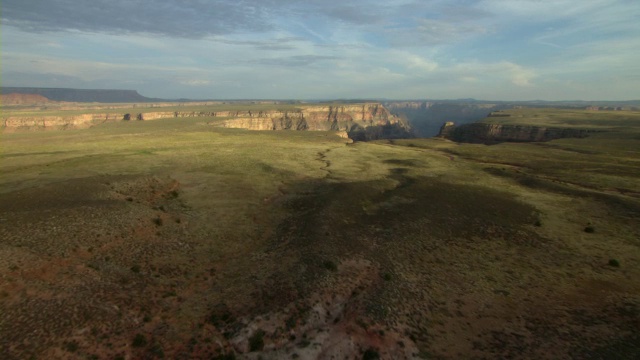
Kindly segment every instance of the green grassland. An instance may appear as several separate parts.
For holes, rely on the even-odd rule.
[[[606,113],[545,109],[518,109],[509,118],[489,118],[490,122],[604,127],[608,130],[580,139],[562,139],[544,143],[460,144],[439,138],[348,143],[331,132],[281,131],[251,131],[213,127],[214,118],[186,118],[108,123],[80,130],[5,133],[0,137],[0,275],[0,357],[157,358],[221,358],[232,353],[238,358],[279,358],[358,357],[377,352],[384,358],[634,358],[640,354],[637,326],[640,316],[640,142],[635,112]]]

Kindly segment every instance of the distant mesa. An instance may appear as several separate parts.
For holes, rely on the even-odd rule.
[[[2,94],[12,95],[16,94],[33,95],[39,95],[50,100],[56,101],[73,102],[89,102],[110,103],[149,102],[161,100],[146,97],[139,94],[136,90],[92,89],[53,88],[25,87],[2,87]]]
[[[8,93],[6,94],[4,93],[0,95],[0,104],[5,105],[42,105],[53,102],[51,100],[41,95],[37,94]]]

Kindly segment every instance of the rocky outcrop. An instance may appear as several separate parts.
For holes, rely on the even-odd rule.
[[[294,111],[270,111],[245,114],[246,116],[239,115],[235,118],[223,121],[222,126],[230,128],[241,128],[251,130],[298,130],[321,131],[338,131],[346,133],[350,139],[362,141],[386,138],[400,138],[410,136],[410,129],[407,123],[392,114],[383,106],[377,103],[330,106],[308,106]]]
[[[541,142],[564,138],[583,138],[600,130],[573,128],[547,127],[523,125],[497,124],[485,123],[474,123],[457,126],[451,122],[447,122],[442,127],[439,136],[458,142],[489,144],[503,142]]]
[[[77,129],[86,128],[103,123],[119,121],[123,120],[128,114],[105,113],[101,114],[86,114],[70,116],[11,116],[1,118],[2,130],[6,131],[19,130],[59,130],[72,128]]]

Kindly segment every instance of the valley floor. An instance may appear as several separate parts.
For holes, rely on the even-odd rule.
[[[0,189],[0,358],[6,359],[90,358],[95,359],[171,358],[258,359],[401,359],[410,358],[465,359],[527,358],[532,359],[634,359],[640,357],[640,170],[640,137],[628,134],[612,140],[610,134],[538,144],[465,145],[439,139],[415,139],[349,144],[331,132],[259,132],[211,127],[199,119],[169,119],[150,122],[119,122],[82,130],[2,134]]]

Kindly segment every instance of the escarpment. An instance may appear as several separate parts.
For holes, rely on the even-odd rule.
[[[349,138],[360,141],[387,138],[400,138],[410,136],[410,128],[408,124],[392,114],[381,104],[372,103],[365,104],[330,106],[310,106],[291,111],[279,111],[250,113],[223,121],[222,126],[230,128],[241,128],[251,130],[297,130],[320,131],[335,131],[346,132]]]
[[[284,110],[260,110],[184,111],[125,112],[94,113],[63,116],[3,116],[1,122],[3,131],[22,130],[56,130],[86,128],[108,122],[153,120],[171,118],[192,118],[196,117],[225,119],[208,122],[211,124],[228,128],[240,128],[250,130],[287,130],[310,131],[335,131],[347,134],[352,140],[372,140],[384,138],[400,138],[412,136],[408,123],[393,115],[380,103],[366,103],[364,104],[306,106]]]
[[[526,125],[481,123],[474,123],[457,126],[452,122],[446,122],[442,127],[438,136],[458,142],[489,144],[503,142],[543,142],[563,138],[583,138],[589,136],[589,134],[600,131],[591,129],[552,127]]]

